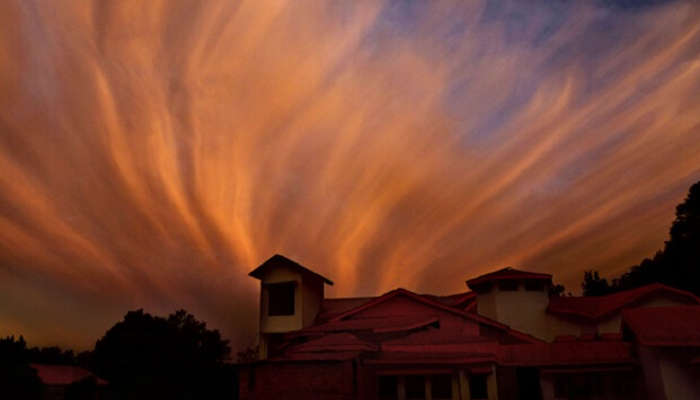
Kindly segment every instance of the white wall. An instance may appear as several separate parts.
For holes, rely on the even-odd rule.
[[[547,289],[540,291],[526,291],[523,283],[519,283],[517,291],[501,291],[496,282],[488,293],[477,295],[477,313],[494,319],[515,329],[545,340],[551,341],[558,335],[568,334],[579,335],[581,330],[580,325],[554,317],[545,311],[550,301]]]

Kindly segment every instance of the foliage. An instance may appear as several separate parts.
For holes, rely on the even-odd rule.
[[[560,284],[555,284],[549,288],[549,296],[563,296],[566,289],[564,285]]]
[[[65,393],[65,400],[93,400],[97,398],[96,394],[98,390],[97,386],[97,382],[95,377],[90,376],[79,381],[72,383],[67,386]]]
[[[613,293],[614,289],[610,285],[606,279],[600,277],[598,271],[584,271],[584,278],[582,284],[583,296],[599,296],[608,294]]]
[[[12,399],[25,399],[29,400],[41,398],[44,388],[35,370],[30,367],[26,343],[22,335],[17,340],[12,336],[0,340],[0,386],[3,396]]]
[[[98,375],[110,381],[116,390],[128,399],[151,398],[189,399],[200,398],[220,398],[217,396],[231,396],[231,386],[234,379],[224,362],[230,351],[227,340],[222,340],[218,330],[208,330],[205,324],[183,310],[178,311],[165,318],[150,315],[142,310],[128,312],[122,321],[110,328],[102,338],[97,341],[92,359]]]
[[[656,253],[653,258],[646,258],[637,265],[633,266],[624,274],[610,283],[604,278],[600,278],[597,271],[588,271],[584,273],[583,289],[584,295],[601,295],[634,288],[656,282],[692,292],[700,296],[700,181],[692,185],[686,198],[676,209],[676,217],[672,224],[670,231],[670,239],[665,242],[664,249]]]
[[[259,360],[259,346],[250,346],[245,349],[237,353],[237,363],[240,364],[250,363]]]
[[[60,365],[76,365],[77,363],[73,350],[63,350],[55,346],[51,347],[45,347],[41,348],[35,347],[27,349],[28,357],[30,362],[43,364]]]

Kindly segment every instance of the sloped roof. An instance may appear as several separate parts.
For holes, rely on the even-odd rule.
[[[356,336],[350,333],[332,333],[310,341],[294,346],[288,350],[288,353],[302,353],[325,352],[345,352],[368,351],[378,351],[377,345],[362,340]]]
[[[362,352],[352,351],[339,351],[337,352],[309,352],[287,353],[282,356],[268,358],[266,361],[273,362],[281,362],[285,363],[291,361],[341,361],[355,359]]]
[[[676,297],[693,304],[700,304],[700,299],[688,292],[661,284],[656,283],[641,287],[612,294],[603,296],[595,296],[573,297],[564,296],[556,297],[551,297],[548,305],[547,312],[557,315],[564,316],[571,316],[594,320],[606,317],[611,315],[623,308],[631,306],[640,301],[655,295],[664,294]]]
[[[538,273],[519,270],[511,267],[507,267],[502,269],[488,273],[466,281],[467,285],[471,288],[480,284],[493,281],[506,280],[521,280],[525,279],[532,280],[543,280],[551,282],[552,276],[551,274]]]
[[[388,292],[380,296],[374,298],[356,307],[352,308],[333,317],[330,321],[337,321],[347,318],[360,312],[383,303],[397,296],[405,296],[418,302],[441,310],[460,315],[464,315],[463,311],[449,306],[431,298],[410,291],[402,288],[398,288]],[[505,326],[495,321],[490,321],[490,320],[485,323],[492,323],[502,327]],[[469,318],[481,319],[481,316],[470,315]]]
[[[249,273],[249,276],[259,279],[261,279],[265,271],[271,267],[286,266],[299,271],[305,274],[309,274],[319,278],[329,285],[333,285],[333,282],[329,279],[303,266],[296,262],[278,254],[275,254],[255,269]]]
[[[31,367],[36,370],[41,382],[47,385],[68,385],[82,380],[89,377],[95,377],[96,381],[98,385],[107,385],[108,382],[97,377],[89,371],[76,366],[64,365],[29,364]]]
[[[406,315],[402,316],[394,316],[352,319],[346,320],[336,320],[321,324],[316,325],[303,329],[304,332],[324,332],[357,331],[365,331],[367,330],[376,332],[402,331],[420,328],[437,322],[438,318],[433,316],[417,315]]]
[[[383,303],[398,296],[403,296],[430,307],[460,316],[477,323],[495,328],[526,342],[540,342],[540,340],[524,333],[514,330],[506,325],[481,315],[469,312],[448,306],[440,302],[412,292],[403,288],[399,288],[386,293],[363,304],[333,317],[330,321],[339,321],[348,318],[365,310]]]
[[[623,322],[634,334],[639,342],[645,345],[656,346],[685,346],[700,347],[700,306],[649,307],[636,308],[623,311]]]
[[[495,340],[487,337],[469,335],[457,330],[435,329],[427,329],[429,330],[418,331],[406,336],[383,341],[383,344],[390,345],[442,345],[469,344],[489,342],[495,342]]]
[[[531,366],[568,366],[598,364],[629,363],[634,361],[632,356],[630,344],[620,341],[565,341],[548,343],[505,345],[500,347],[500,362],[504,365]]]
[[[456,294],[440,296],[439,295],[423,294],[420,295],[430,299],[441,303],[451,307],[458,308],[463,310],[467,308],[471,305],[475,303],[476,299],[476,293],[470,291]]]
[[[477,364],[491,363],[497,361],[497,355],[489,353],[463,353],[459,352],[439,353],[421,352],[423,353],[405,352],[382,352],[377,355],[377,357],[366,360],[365,363],[369,364],[398,365],[405,365],[409,364],[414,365],[454,365]]]
[[[335,317],[348,311],[363,305],[368,302],[376,299],[381,296],[375,296],[372,297],[336,298],[324,298],[321,303],[321,307],[316,319],[317,323],[321,323],[326,322]],[[456,308],[460,310],[471,310],[476,303],[476,292],[466,292],[443,296],[428,294],[416,294],[432,301],[438,302],[450,307]]]
[[[441,364],[445,365],[452,364],[474,364],[494,362],[498,360],[499,344],[496,340],[490,340],[483,337],[464,337],[464,335],[449,335],[455,332],[446,332],[439,330],[431,330],[415,333],[406,337],[384,341],[380,345],[381,352],[369,359],[367,363],[382,364]]]
[[[325,322],[340,314],[357,307],[367,302],[376,298],[377,297],[358,297],[354,298],[322,298],[320,310],[316,318],[316,322]]]

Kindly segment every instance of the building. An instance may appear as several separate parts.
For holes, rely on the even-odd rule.
[[[80,399],[91,399],[98,400],[105,399],[108,382],[96,376],[90,372],[77,366],[65,365],[30,364],[31,367],[36,370],[39,378],[46,387],[43,395],[43,399],[48,400],[61,400],[65,398],[67,393],[71,391],[76,392],[80,391]]]
[[[700,399],[700,299],[688,292],[657,284],[601,297],[565,297],[549,296],[552,275],[507,268],[467,280],[468,291],[447,296],[420,294],[399,288],[374,298],[324,298],[324,286],[333,284],[330,280],[282,256],[275,255],[249,274],[261,281],[260,310],[260,360],[241,366],[239,377],[240,399],[376,399],[380,400],[515,399]]]

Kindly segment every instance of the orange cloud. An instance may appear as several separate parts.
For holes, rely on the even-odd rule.
[[[129,309],[140,307],[162,314],[183,306],[240,344],[253,341],[257,288],[246,273],[274,252],[284,253],[336,280],[331,296],[370,295],[401,286],[420,291],[450,292],[464,290],[464,279],[505,264],[551,272],[574,289],[585,268],[617,273],[661,247],[676,204],[700,174],[700,7],[685,1],[631,10],[585,3],[524,5],[513,0],[496,9],[487,2],[370,2],[146,1],[50,3],[34,1],[5,1],[0,10],[0,240],[0,334],[24,333],[30,341],[87,347]]]

